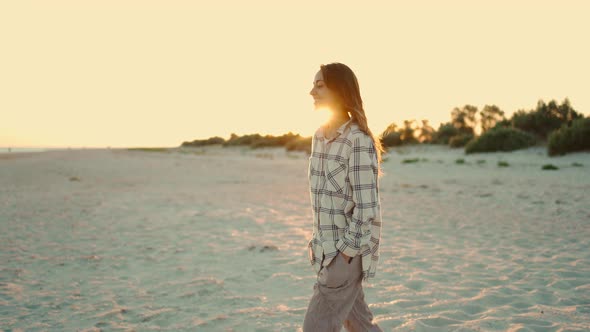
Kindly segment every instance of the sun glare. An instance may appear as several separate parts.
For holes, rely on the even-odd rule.
[[[322,125],[327,123],[331,118],[333,113],[332,113],[328,107],[320,107],[315,110],[317,123],[322,124]]]

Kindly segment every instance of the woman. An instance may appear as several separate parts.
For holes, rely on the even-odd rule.
[[[310,263],[317,273],[317,280],[313,287],[314,292],[305,315],[303,332],[322,331],[340,331],[343,325],[349,331],[383,331],[380,327],[372,322],[373,316],[364,299],[362,282],[374,277],[378,261],[381,219],[378,179],[382,172],[380,168],[382,147],[379,140],[374,137],[367,125],[357,78],[349,67],[341,63],[322,64],[314,79],[314,85],[311,91],[316,109],[328,109],[331,113],[330,119],[316,130],[312,139],[312,147],[308,171],[313,219],[313,233],[308,245]]]

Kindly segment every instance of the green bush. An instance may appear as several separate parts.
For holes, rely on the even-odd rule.
[[[309,155],[311,152],[311,145],[312,137],[307,137],[305,138],[300,138],[294,139],[286,143],[285,147],[287,151],[306,151]]]
[[[224,142],[222,146],[231,146],[250,145],[254,144],[254,142],[258,141],[264,138],[259,134],[254,134],[239,136],[233,133],[232,132],[230,139]]]
[[[549,136],[548,149],[548,153],[550,156],[567,154],[569,152],[590,150],[590,118],[586,117],[587,118],[578,118],[573,120],[570,127],[566,124],[562,125],[559,129],[554,131]]]
[[[480,136],[468,142],[465,147],[465,154],[480,152],[511,151],[528,147],[536,144],[536,140],[533,135],[516,128],[502,127],[496,127],[496,128],[489,130]]]
[[[449,142],[449,146],[452,147],[462,147],[466,145],[470,140],[474,138],[474,135],[470,134],[459,134],[461,135],[456,135],[450,138]]]
[[[126,150],[134,151],[153,152],[170,152],[172,151],[168,148],[162,148],[154,147],[152,148],[148,147],[140,147],[136,148],[129,148]]]
[[[557,170],[560,169],[556,166],[552,164],[546,164],[542,166],[542,170]]]
[[[505,161],[498,161],[497,164],[498,167],[509,167],[509,163]]]
[[[512,127],[511,124],[511,120],[507,119],[503,119],[503,120],[496,122],[496,123],[493,127],[488,130],[491,130],[496,129],[504,127]]]
[[[386,147],[390,147],[401,146],[403,143],[401,139],[401,133],[397,132],[392,132],[382,137],[381,141],[384,146]]]
[[[222,137],[214,136],[216,137],[211,137],[207,139],[199,140],[194,140],[191,142],[183,142],[180,147],[191,147],[204,146],[218,144],[222,144],[226,141]]]
[[[536,109],[527,111],[521,109],[514,113],[511,120],[512,127],[520,129],[538,136],[543,139],[547,139],[551,132],[558,129],[564,124],[569,123],[578,118],[583,118],[583,115],[574,110],[567,98],[560,104],[553,100],[546,103],[542,100],[538,101]]]
[[[459,134],[459,130],[451,123],[446,123],[444,124],[440,124],[439,128],[434,134],[432,139],[432,143],[435,144],[449,144],[450,139],[455,136]]]

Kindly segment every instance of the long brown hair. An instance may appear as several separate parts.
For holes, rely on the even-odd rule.
[[[350,113],[352,120],[358,124],[359,128],[369,136],[372,140],[376,151],[378,166],[378,177],[383,174],[381,167],[382,160],[381,156],[384,149],[381,143],[380,137],[373,135],[367,124],[367,120],[364,109],[357,78],[353,71],[346,65],[338,62],[320,65],[320,69],[327,87],[339,96],[342,105],[347,113]]]

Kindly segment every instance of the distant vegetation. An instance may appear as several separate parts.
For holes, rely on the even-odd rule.
[[[568,152],[577,151],[590,150],[590,118],[578,118],[572,121],[571,126],[567,124],[563,124],[559,129],[550,133],[549,137],[548,152],[550,156],[558,155],[562,155]]]
[[[539,100],[535,109],[527,110],[519,109],[510,118],[506,118],[503,111],[497,105],[486,105],[480,110],[475,106],[467,104],[462,107],[455,107],[451,112],[451,121],[440,124],[437,131],[428,125],[428,120],[422,120],[422,126],[417,125],[416,120],[405,120],[403,127],[398,127],[395,123],[391,123],[381,134],[384,147],[393,147],[410,144],[441,144],[456,148],[464,147],[466,153],[505,151],[521,149],[536,145],[547,145],[549,155],[563,154],[568,152],[590,150],[590,120],[573,109],[567,97],[560,105],[554,99],[545,104],[544,100]],[[478,126],[482,132],[477,136],[474,131]]]
[[[477,138],[468,142],[465,147],[465,152],[468,153],[502,151],[511,151],[524,148],[535,145],[536,141],[535,137],[531,134],[517,128],[507,127],[499,127],[489,130]]]
[[[137,148],[129,148],[126,150],[135,151],[154,152],[170,152],[170,149],[168,148],[164,148],[156,147],[152,148],[146,147],[141,147]]]
[[[511,126],[536,135],[540,138],[545,141],[550,133],[565,124],[570,126],[573,120],[577,118],[583,118],[583,115],[576,112],[572,107],[567,97],[560,106],[553,100],[546,104],[541,100],[539,101],[535,110],[529,110],[528,112],[524,110],[519,110],[513,114],[511,121]]]
[[[447,145],[454,148],[464,148],[466,153],[505,151],[521,149],[536,145],[547,145],[549,155],[559,155],[575,151],[590,150],[590,119],[574,109],[567,98],[560,104],[553,100],[546,103],[542,100],[538,101],[535,108],[530,110],[518,109],[509,119],[504,116],[505,112],[495,105],[486,105],[480,110],[473,105],[452,108],[450,121],[439,125],[439,129],[434,129],[425,118],[419,123],[415,120],[404,120],[402,127],[391,122],[379,136],[385,149],[406,145],[425,144]],[[181,147],[197,147],[216,144],[224,146],[248,146],[252,148],[269,147],[284,147],[290,151],[306,151],[309,155],[311,147],[311,137],[304,137],[290,132],[280,136],[253,134],[239,136],[232,133],[229,140],[219,137],[183,142]],[[480,128],[480,133],[476,134],[475,128]]]
[[[248,146],[252,148],[271,147],[278,147],[283,146],[289,151],[306,151],[307,153],[311,153],[311,137],[303,137],[298,134],[290,133],[279,136],[252,134],[241,136],[232,133],[229,140],[226,140],[220,137],[214,137],[203,140],[195,140],[191,142],[184,142],[180,145],[183,147],[198,147],[215,144],[220,144],[223,146]]]
[[[560,169],[556,166],[552,164],[544,164],[546,165],[542,165],[542,170],[557,170]]]

